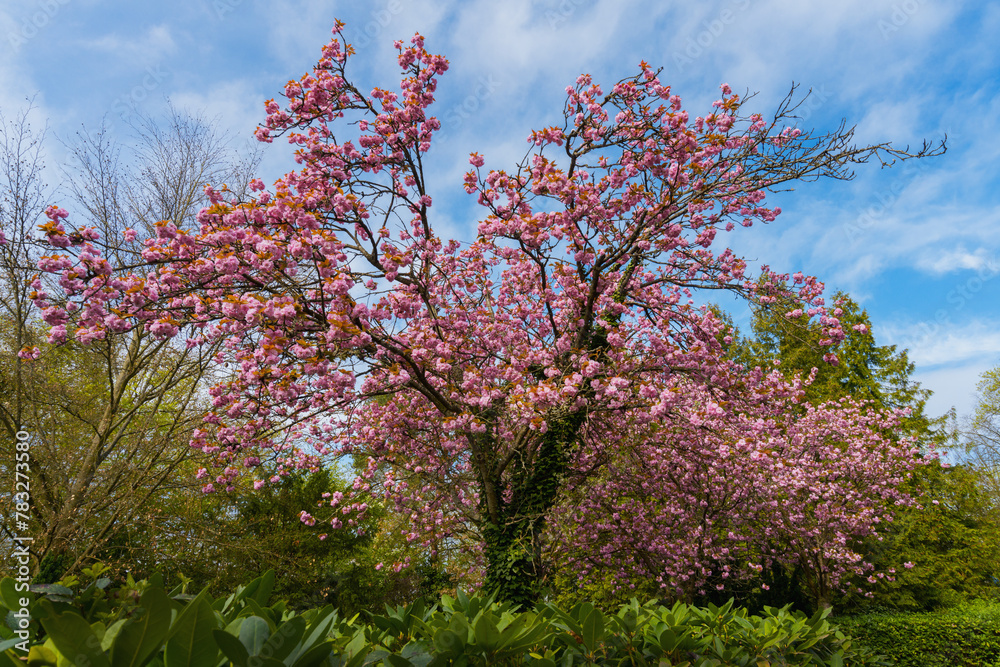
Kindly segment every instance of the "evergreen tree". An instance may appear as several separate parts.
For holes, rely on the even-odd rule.
[[[911,379],[915,366],[909,359],[906,350],[898,350],[896,345],[880,345],[876,343],[868,313],[845,292],[837,292],[832,299],[835,305],[832,314],[840,323],[847,337],[832,345],[825,345],[820,322],[809,322],[809,315],[784,300],[756,311],[752,323],[752,338],[734,336],[729,348],[730,357],[748,367],[772,365],[776,359],[785,373],[807,377],[815,369],[815,378],[806,390],[806,400],[813,405],[847,396],[870,401],[885,409],[909,409],[910,415],[902,420],[904,434],[916,437],[919,443],[943,445],[949,436],[945,427],[948,416],[933,418],[925,414],[925,405],[932,392]]]

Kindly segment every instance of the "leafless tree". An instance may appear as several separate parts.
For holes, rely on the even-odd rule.
[[[963,433],[966,449],[966,462],[977,470],[980,483],[986,491],[995,506],[1000,506],[1000,367],[987,371],[977,386],[978,396],[974,415],[966,420],[966,425]]]
[[[161,340],[140,329],[83,345],[46,346],[41,335],[46,328],[30,294],[40,286],[35,268],[40,251],[35,229],[51,194],[41,181],[43,132],[31,130],[26,112],[12,122],[2,121],[0,155],[4,197],[0,210],[0,226],[7,241],[0,249],[3,330],[0,416],[6,435],[0,470],[12,469],[15,434],[24,430],[32,436],[31,501],[36,527],[31,551],[39,568],[46,562],[49,577],[72,572],[122,535],[124,525],[148,524],[164,494],[192,492],[199,483],[194,480],[189,439],[207,409],[207,386],[215,380],[214,349]],[[234,189],[244,189],[260,158],[258,153],[241,154],[231,149],[229,138],[203,119],[171,108],[164,122],[145,117],[137,123],[135,148],[121,146],[107,126],[79,133],[68,145],[70,160],[64,167],[64,203],[74,225],[97,228],[103,252],[119,261],[136,260],[158,220],[172,220],[178,227],[193,226],[198,210],[205,204],[204,185],[226,182]],[[43,353],[35,360],[21,359],[17,352],[36,345]],[[12,540],[10,526],[4,526],[3,541]],[[124,234],[128,227],[137,231],[134,241]]]

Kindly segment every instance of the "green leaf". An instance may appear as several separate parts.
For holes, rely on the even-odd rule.
[[[438,652],[447,655],[458,655],[464,651],[465,645],[465,639],[451,629],[444,628],[437,631],[434,636],[433,643]]]
[[[328,605],[320,610],[307,628],[305,637],[301,642],[289,655],[285,661],[287,665],[295,664],[299,657],[304,655],[325,639],[331,626],[336,622],[337,615],[332,605]]]
[[[46,632],[51,638],[57,650],[64,656],[78,662],[83,658],[88,660],[93,667],[109,667],[110,663],[101,648],[100,641],[84,618],[74,611],[57,612],[50,601],[43,599],[38,604],[45,614],[40,620]]]
[[[258,616],[250,616],[244,620],[239,632],[239,639],[246,649],[250,656],[255,656],[259,654],[265,643],[270,636],[270,628],[266,620]]]
[[[384,663],[390,667],[413,667],[413,663],[409,660],[399,655],[393,654],[389,654],[384,659]]]
[[[118,635],[122,629],[130,620],[126,618],[122,618],[117,621],[107,628],[101,640],[101,646],[103,651],[109,651]]]
[[[432,655],[429,651],[431,646],[426,642],[413,642],[404,647],[400,652],[400,656],[407,659],[417,667],[427,667],[433,659]]]
[[[0,653],[2,653],[22,642],[26,640],[19,637],[13,637],[0,643]]]
[[[668,628],[661,632],[658,638],[658,642],[661,649],[665,652],[671,652],[675,650],[678,644],[678,637],[672,629]]]
[[[18,630],[18,620],[15,616],[13,611],[8,611],[5,618],[5,623],[7,628],[12,632]],[[37,615],[34,608],[32,608],[30,613],[33,615]]]
[[[271,657],[263,656],[254,656],[250,658],[250,663],[255,667],[284,667],[284,663]]]
[[[145,613],[137,619],[120,630],[111,648],[111,667],[137,667],[143,664],[153,653],[161,648],[170,628],[172,604],[162,588],[150,587],[140,597],[140,605],[145,609]]]
[[[603,615],[600,610],[591,608],[589,612],[584,618],[582,624],[582,635],[584,644],[589,651],[594,651],[598,644],[599,640],[602,640],[604,635],[604,624]]]
[[[358,632],[345,648],[344,653],[348,660],[344,663],[346,667],[360,667],[365,661],[371,651],[371,647],[367,642],[363,630],[359,630]]]
[[[17,590],[18,583],[11,577],[4,577],[0,582],[0,603],[9,610],[13,611],[17,611],[21,608],[20,601],[22,597],[29,599],[29,606],[34,596],[27,591],[19,592]]]
[[[500,634],[492,614],[488,613],[483,613],[479,618],[475,625],[475,633],[476,641],[480,648],[488,652],[496,649]]]
[[[41,645],[37,645],[30,648],[27,657],[27,665],[30,667],[55,667],[59,662],[59,657],[53,651],[46,647]]]
[[[214,667],[217,661],[219,651],[212,639],[212,631],[216,628],[217,620],[208,600],[207,591],[203,591],[186,606],[170,628],[164,659],[165,667]]]
[[[449,622],[449,628],[459,636],[461,637],[462,645],[464,646],[470,635],[470,627],[467,619],[464,613],[458,612],[453,614]]]
[[[260,651],[260,655],[280,661],[284,660],[296,648],[305,632],[306,628],[305,619],[297,616],[280,625],[271,635]]]
[[[0,667],[24,667],[24,663],[17,659],[12,657],[9,650],[0,651]]]
[[[258,577],[244,587],[239,587],[234,594],[233,602],[237,602],[248,597],[253,597],[261,585],[262,577]]]
[[[534,659],[531,665],[539,667],[557,667],[556,662],[550,658],[544,657],[536,657],[536,654],[531,654]]]
[[[213,629],[212,635],[216,643],[226,657],[238,667],[246,667],[250,656],[241,641],[223,630]]]
[[[326,641],[311,648],[291,664],[287,659],[284,664],[294,667],[314,667],[325,661],[330,655],[335,645],[333,641]]]
[[[276,629],[277,625],[275,620],[272,616],[272,612],[267,608],[263,607],[253,598],[249,598],[245,600],[246,607],[240,614],[246,616],[255,616],[259,617],[267,622],[270,631],[272,632]],[[280,614],[277,619],[280,620]]]
[[[254,600],[263,607],[267,605],[268,599],[272,593],[275,581],[275,569],[270,569],[261,576],[258,588],[253,595]]]

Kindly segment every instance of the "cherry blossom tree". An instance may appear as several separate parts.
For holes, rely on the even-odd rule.
[[[680,450],[660,443],[688,430],[737,478],[776,437],[795,448],[826,427],[768,416],[762,428],[739,429],[761,417],[749,409],[769,395],[791,396],[796,390],[722,360],[716,320],[694,300],[705,290],[727,290],[760,307],[792,299],[821,327],[826,345],[843,338],[838,319],[825,310],[821,283],[811,276],[779,274],[765,266],[755,277],[730,249],[716,250],[718,233],[774,220],[781,210],[765,206],[764,196],[797,181],[852,177],[851,166],[877,158],[882,164],[936,152],[926,145],[914,154],[885,144],[856,147],[849,128],[821,135],[796,129],[794,89],[770,119],[744,110],[746,100],[726,86],[707,114],[693,118],[648,64],[606,91],[584,74],[567,91],[562,124],[531,133],[532,152],[511,170],[485,170],[485,157],[473,152],[463,186],[484,208],[474,242],[441,239],[433,228],[434,185],[425,176],[425,160],[442,125],[428,112],[448,60],[426,51],[421,35],[397,46],[403,78],[398,90],[359,88],[347,74],[352,51],[338,23],[315,68],[284,89],[285,105],[270,100],[256,138],[267,143],[284,136],[302,167],[268,186],[256,179],[248,196],[208,187],[211,205],[199,214],[200,229],[182,229],[164,220],[138,266],[116,266],[100,253],[94,230],[72,226],[65,210],[52,206],[44,231],[57,252],[41,261],[42,270],[58,274],[63,295],[36,294],[54,339],[87,342],[136,327],[162,338],[184,337],[192,347],[222,341],[218,361],[239,372],[212,390],[214,410],[191,443],[214,456],[217,470],[205,470],[206,490],[237,487],[268,457],[285,467],[316,467],[333,457],[351,455],[364,464],[351,492],[323,500],[340,510],[330,529],[356,523],[373,495],[392,500],[410,516],[408,539],[435,546],[468,534],[481,543],[486,587],[517,603],[531,601],[544,574],[543,548],[547,517],[570,490],[597,478],[603,496],[631,494],[648,469],[627,465],[626,451],[665,451],[649,465],[668,468]],[[885,455],[886,467],[868,466],[872,422],[845,423],[859,413],[830,406],[838,436],[821,454],[773,458],[750,478],[785,483],[774,467],[818,467],[813,482],[823,484],[824,464],[839,451],[877,482],[871,492],[800,518],[790,507],[781,529],[804,540],[822,540],[817,525],[840,513],[877,507],[909,462],[904,445]],[[651,520],[647,534],[628,539],[654,542],[663,525]],[[691,498],[702,478],[677,481]],[[788,504],[808,500],[790,489]]]
[[[806,387],[800,380],[790,384],[776,368],[766,374],[757,367],[745,377],[729,376],[711,386],[689,384],[673,406],[675,418],[647,424],[643,429],[628,428],[597,478],[578,476],[566,483],[566,499],[552,513],[558,536],[550,546],[552,557],[569,565],[583,581],[594,572],[612,574],[626,594],[641,580],[654,583],[667,596],[688,599],[756,578],[759,572],[775,563],[797,567],[812,600],[820,607],[830,606],[831,595],[849,584],[848,575],[875,576],[860,547],[860,539],[879,536],[882,521],[893,521],[889,507],[912,502],[899,488],[917,461],[918,448],[912,439],[894,443],[883,434],[898,427],[900,417],[848,399],[813,406],[803,401]],[[601,455],[596,448],[586,449],[579,462]]]

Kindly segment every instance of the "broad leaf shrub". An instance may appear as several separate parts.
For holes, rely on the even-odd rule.
[[[213,599],[206,590],[191,596],[180,586],[168,592],[157,577],[108,591],[108,579],[98,579],[86,586],[40,585],[29,595],[33,638],[21,645],[10,620],[24,594],[9,577],[0,583],[0,597],[8,623],[0,632],[0,667],[25,664],[20,659],[28,647],[27,664],[38,667],[88,664],[93,667],[160,665],[167,667],[279,667],[360,667],[367,665],[432,667],[450,665],[532,665],[553,667],[575,665],[738,666],[803,665],[887,665],[830,624],[825,612],[811,616],[770,607],[757,617],[729,604],[699,608],[678,603],[669,608],[651,603],[641,605],[634,599],[611,615],[583,602],[567,610],[547,602],[522,613],[510,603],[497,603],[491,598],[458,594],[430,607],[421,600],[407,606],[387,607],[384,615],[343,619],[331,605],[298,612],[279,602],[267,606],[276,578],[271,570],[230,595]]]
[[[955,608],[935,613],[920,613],[870,614],[836,619],[837,623],[860,642],[877,652],[885,655],[900,667],[993,667],[1000,664],[1000,604],[980,602],[965,604]]]

